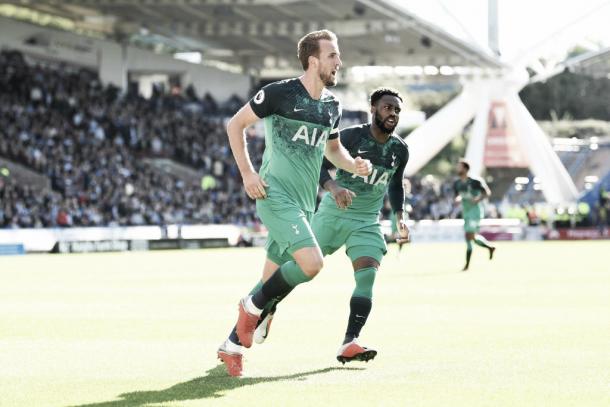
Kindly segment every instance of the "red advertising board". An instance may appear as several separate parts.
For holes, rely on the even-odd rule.
[[[490,168],[528,168],[526,159],[520,147],[506,107],[505,103],[501,101],[495,101],[491,103],[488,118],[488,127],[485,141],[484,160],[485,167]]]
[[[606,228],[602,229],[591,227],[587,228],[573,228],[559,229],[549,230],[546,235],[546,240],[589,240],[610,239],[610,230]]]

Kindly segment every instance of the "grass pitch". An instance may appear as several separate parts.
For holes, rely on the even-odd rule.
[[[322,274],[315,281],[299,287],[280,307],[267,342],[246,352],[246,379],[227,378],[214,353],[236,319],[238,299],[248,291],[259,276],[264,257],[262,249],[239,249],[75,255],[40,255],[0,258],[0,406],[96,406],[119,407],[144,406],[411,406],[451,407],[504,406],[610,406],[610,269],[607,242],[525,243],[500,244],[494,261],[488,262],[485,251],[476,247],[470,272],[459,273],[464,257],[464,244],[417,244],[404,248],[399,261],[393,245],[377,277],[373,310],[361,336],[361,342],[380,351],[376,359],[368,364],[340,364],[334,359],[345,329],[353,278],[350,264],[342,251],[328,258]]]

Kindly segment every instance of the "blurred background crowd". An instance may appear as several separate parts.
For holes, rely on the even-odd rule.
[[[156,89],[148,100],[134,92],[122,93],[114,86],[103,86],[96,72],[63,64],[49,65],[30,64],[19,52],[3,51],[0,55],[0,158],[6,158],[43,181],[37,185],[21,182],[5,167],[0,174],[0,227],[10,228],[211,223],[229,223],[255,227],[258,223],[254,204],[243,192],[239,173],[232,156],[225,133],[225,122],[245,101],[236,96],[221,104],[209,94],[198,97],[192,87],[180,91]],[[408,193],[410,218],[418,220],[460,217],[459,206],[455,206],[451,177],[422,176],[410,178]],[[602,190],[593,215],[589,207],[580,206],[570,211],[542,211],[527,203],[510,204],[498,196],[487,208],[487,217],[517,217],[530,224],[552,221],[573,224],[608,223],[608,192]],[[256,168],[260,166],[265,140],[251,128],[248,134],[248,146]],[[170,160],[173,168],[181,167],[185,171],[168,171],[156,164],[161,159]],[[382,213],[389,217],[389,204]]]

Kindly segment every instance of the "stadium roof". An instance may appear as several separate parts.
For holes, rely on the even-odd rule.
[[[606,78],[610,79],[610,47],[598,50],[590,51],[567,59],[561,62],[556,64],[551,68],[531,78],[530,82],[537,82],[544,81],[568,69],[569,71],[591,76],[597,78]]]
[[[407,65],[460,66],[498,68],[502,65],[491,53],[459,39],[414,15],[396,2],[389,0],[336,0],[322,1],[300,0],[63,0],[59,2],[52,0],[38,0],[32,3],[15,0],[3,3],[66,19],[82,32],[95,33],[121,40],[180,51],[200,51],[205,60],[214,60],[256,70],[260,73],[299,68],[294,44],[304,34],[315,29],[328,28],[340,35],[340,45],[346,66],[371,65],[403,66]]]
[[[561,65],[563,65],[573,71],[589,75],[594,77],[598,77],[610,78],[610,47],[599,50],[588,52],[567,60]]]

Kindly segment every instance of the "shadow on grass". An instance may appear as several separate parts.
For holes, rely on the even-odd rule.
[[[304,380],[306,377],[326,373],[337,370],[363,370],[363,368],[337,367],[331,367],[288,375],[280,376],[244,378],[235,378],[227,376],[224,365],[219,365],[209,370],[206,375],[189,381],[177,384],[167,389],[155,391],[136,391],[119,395],[120,400],[111,401],[81,405],[75,407],[133,407],[156,403],[213,398],[223,397],[223,392],[246,386],[264,383],[288,380]]]

